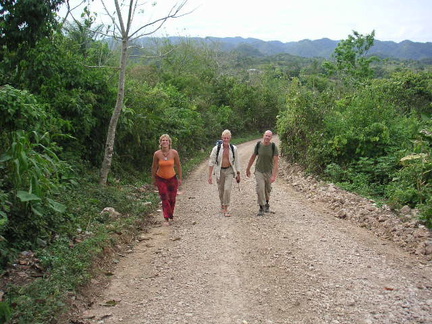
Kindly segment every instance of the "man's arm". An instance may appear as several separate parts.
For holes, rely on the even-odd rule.
[[[256,157],[256,153],[252,154],[249,160],[248,165],[246,171],[246,176],[249,177],[250,177],[250,169],[254,162]]]
[[[210,153],[209,164],[209,170],[208,183],[211,184],[212,184],[212,177],[214,166],[216,163],[216,154],[217,146],[215,146],[212,150],[211,155]]]
[[[273,158],[273,166],[272,175],[270,180],[272,183],[276,180],[278,173],[279,157],[280,156],[276,155]]]
[[[212,184],[212,177],[214,166],[212,165],[213,166],[209,166],[209,170],[208,183],[211,184]]]

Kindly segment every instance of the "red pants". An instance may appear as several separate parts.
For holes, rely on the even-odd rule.
[[[162,204],[163,215],[165,219],[173,219],[177,193],[178,187],[178,182],[177,175],[169,179],[165,179],[158,176],[156,176],[156,184],[158,188],[159,193]]]

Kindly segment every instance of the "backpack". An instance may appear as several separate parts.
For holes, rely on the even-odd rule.
[[[218,166],[218,157],[220,150],[221,147],[223,142],[222,140],[218,140],[216,143],[217,147],[216,158],[216,163]],[[234,147],[230,142],[230,145],[233,157],[233,163],[235,160]]]
[[[255,147],[254,154],[257,155],[258,155],[258,151],[261,141],[258,141]],[[272,153],[274,157],[275,149],[275,144],[274,142],[270,143],[272,144],[272,151],[273,151]]]

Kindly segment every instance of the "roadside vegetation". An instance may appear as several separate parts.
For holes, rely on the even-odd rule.
[[[102,256],[120,243],[130,240],[146,228],[146,216],[158,207],[158,198],[151,185],[150,169],[153,152],[158,148],[158,137],[168,132],[180,154],[186,174],[205,158],[224,128],[229,128],[237,142],[257,138],[267,129],[275,130],[280,137],[283,156],[290,162],[301,166],[310,174],[389,205],[396,210],[406,205],[419,209],[421,221],[432,228],[432,122],[432,67],[424,63],[383,60],[369,56],[367,51],[373,46],[374,34],[362,35],[355,32],[340,43],[331,60],[307,59],[285,55],[258,57],[247,53],[225,52],[186,38],[179,44],[155,40],[150,46],[132,48],[126,73],[125,102],[118,125],[111,171],[106,185],[99,185],[99,179],[109,122],[116,102],[119,52],[117,45],[94,37],[92,13],[84,13],[83,20],[66,26],[54,22],[55,5],[45,12],[44,3],[34,0],[45,14],[39,16],[38,29],[22,30],[12,25],[17,21],[5,19],[12,13],[18,17],[30,13],[18,3],[9,7],[1,0],[0,25],[0,105],[0,259],[2,279],[0,306],[0,322],[19,323],[54,323],[59,313],[67,311],[70,298],[97,273]],[[103,212],[109,206],[118,213]]]

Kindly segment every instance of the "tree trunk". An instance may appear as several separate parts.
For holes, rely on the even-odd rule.
[[[110,172],[114,151],[114,147],[116,134],[116,130],[118,122],[124,103],[125,84],[125,80],[127,57],[127,53],[129,40],[122,38],[122,46],[120,62],[120,69],[118,85],[118,92],[116,104],[114,111],[111,118],[107,134],[107,138],[105,148],[104,160],[103,160],[100,173],[100,179],[99,183],[102,185],[106,185],[109,172]]]

